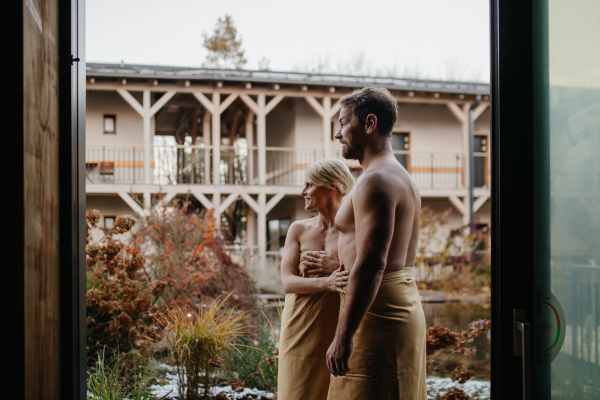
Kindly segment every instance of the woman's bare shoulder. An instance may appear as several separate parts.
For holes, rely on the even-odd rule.
[[[313,217],[308,219],[295,221],[291,224],[288,232],[291,233],[299,234],[307,229],[315,225],[315,221],[317,217]]]

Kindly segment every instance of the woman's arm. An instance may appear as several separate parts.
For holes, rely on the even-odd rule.
[[[334,271],[329,277],[315,278],[305,278],[298,276],[299,271],[298,269],[300,254],[300,244],[299,239],[302,228],[299,223],[293,223],[290,227],[286,239],[281,266],[282,282],[285,293],[307,294],[327,290],[337,291],[345,293],[342,288],[347,284],[348,275],[348,271]]]

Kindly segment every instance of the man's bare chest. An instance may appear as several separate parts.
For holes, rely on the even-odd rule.
[[[338,229],[341,234],[354,233],[355,227],[354,212],[352,202],[352,197],[350,193],[344,200],[339,209],[336,215],[335,220],[335,225]]]

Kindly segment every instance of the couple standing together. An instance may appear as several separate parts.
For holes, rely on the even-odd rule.
[[[363,88],[341,98],[340,127],[334,138],[341,141],[343,158],[359,160],[363,170],[355,184],[347,167],[340,160],[326,160],[314,163],[305,169],[305,186],[302,192],[306,210],[319,212],[318,217],[293,223],[287,234],[281,268],[283,285],[286,295],[280,335],[278,396],[279,400],[359,400],[382,399],[425,400],[426,396],[425,370],[426,366],[425,318],[411,269],[416,259],[419,226],[420,196],[415,183],[393,155],[391,144],[391,133],[398,115],[396,101],[385,88]]]

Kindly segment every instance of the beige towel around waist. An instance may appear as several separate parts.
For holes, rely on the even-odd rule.
[[[343,377],[331,377],[328,400],[423,400],[427,399],[426,388],[426,322],[417,288],[410,268],[405,268],[399,271],[384,273],[381,285],[371,307],[361,323],[353,341],[353,351],[349,361],[350,373]],[[342,295],[342,307],[345,299]]]

